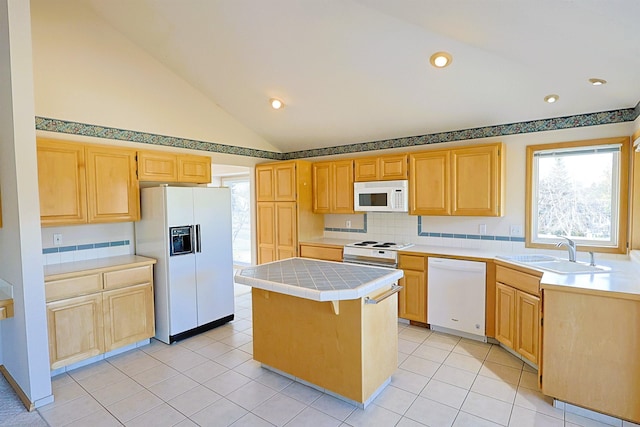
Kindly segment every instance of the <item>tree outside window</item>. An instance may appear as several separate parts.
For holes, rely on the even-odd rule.
[[[585,249],[615,252],[626,250],[626,240],[625,236],[627,196],[626,191],[628,144],[624,144],[624,138],[602,140],[586,141],[582,144],[578,143],[553,144],[527,147],[528,158],[527,177],[531,197],[527,202],[527,247],[544,247],[558,242],[563,235],[574,240]]]

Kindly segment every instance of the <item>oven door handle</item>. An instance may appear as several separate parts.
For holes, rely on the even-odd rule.
[[[403,287],[396,284],[395,284],[393,285],[392,285],[391,289],[386,292],[383,294],[375,298],[365,297],[365,299],[364,303],[367,304],[377,304],[383,301],[393,295],[399,292],[402,288]]]

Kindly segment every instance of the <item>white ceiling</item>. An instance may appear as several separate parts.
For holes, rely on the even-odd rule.
[[[286,152],[547,118],[636,107],[640,97],[640,0],[209,0],[77,0],[88,3],[115,28],[256,133]],[[440,49],[453,54],[453,64],[444,70],[429,66],[429,56]],[[285,110],[275,111],[268,106],[269,97],[279,97],[287,104]],[[609,83],[600,87],[590,86],[588,78],[605,78]],[[543,103],[544,96],[553,93],[561,96],[556,104]]]

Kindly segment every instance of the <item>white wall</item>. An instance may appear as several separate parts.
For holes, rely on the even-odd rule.
[[[38,116],[198,140],[278,152],[275,147],[234,119],[210,100],[121,35],[83,3],[67,1],[32,0],[31,4],[34,70],[35,112]],[[64,246],[124,240],[131,242],[128,247],[75,251],[43,255],[43,263],[48,264],[118,254],[125,250],[134,251],[133,223],[103,225],[42,228],[41,241],[44,248],[53,248],[53,233],[62,233]],[[187,152],[192,150],[41,131],[37,131],[38,136],[65,140],[177,152]],[[198,151],[197,154],[211,156],[213,164],[249,167],[266,160],[242,156]]]
[[[38,189],[35,141],[32,63],[29,3],[21,0],[0,0],[0,104],[0,181],[3,212],[3,227],[0,231],[0,276],[13,285],[14,317],[0,322],[2,361],[7,370],[30,400],[37,406],[52,402],[49,368],[48,346],[43,273],[41,267],[41,256]]]
[[[487,217],[450,217],[422,216],[422,231],[459,234],[479,234],[479,224],[486,224],[487,235],[502,236],[510,236],[510,225],[519,225],[524,233],[525,213],[525,187],[526,149],[527,145],[631,135],[635,126],[640,126],[640,121],[624,123],[500,137],[440,144],[389,151],[417,151],[443,148],[461,145],[477,144],[502,141],[506,143],[506,196],[505,215],[499,218]],[[325,237],[344,238],[359,240],[367,238],[444,246],[480,248],[497,251],[524,251],[524,244],[516,242],[485,241],[434,237],[417,237],[417,217],[398,213],[374,213],[367,215],[367,233],[358,233],[325,231]],[[326,215],[325,227],[344,227],[344,220],[352,219],[352,228],[358,223],[355,219],[363,215],[348,216],[344,215]]]
[[[35,103],[36,115],[46,117],[218,143],[274,151],[279,151],[261,137],[248,129],[183,80],[128,40],[87,7],[86,3],[66,0],[32,0],[32,21]]]

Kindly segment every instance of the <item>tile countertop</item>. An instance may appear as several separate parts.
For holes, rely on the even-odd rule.
[[[358,299],[394,283],[403,277],[403,270],[359,265],[303,258],[291,258],[260,265],[241,268],[235,275],[235,282],[253,287],[316,301],[334,301]]]
[[[561,288],[566,291],[613,296],[610,293],[616,293],[615,297],[629,299],[640,300],[640,251],[631,251],[630,257],[626,259],[610,259],[604,258],[596,259],[597,264],[610,267],[612,272],[591,274],[558,274],[539,269],[527,264],[514,262],[509,260],[499,259],[501,263],[508,263],[543,272],[541,283],[543,289],[556,289]],[[415,245],[399,252],[424,254],[436,256],[449,256],[477,260],[494,260],[499,256],[513,256],[515,253],[500,253],[477,249],[420,245]],[[330,244],[334,245],[351,243],[355,240],[329,238],[331,239],[319,239],[300,243]],[[566,252],[558,252],[561,259]],[[525,253],[532,254],[537,252],[529,250]],[[579,252],[579,256],[583,253]]]
[[[44,276],[46,281],[64,278],[75,273],[88,273],[99,270],[102,271],[112,269],[118,269],[124,266],[133,267],[156,263],[156,259],[135,255],[123,255],[111,257],[102,258],[48,265],[44,265]]]

